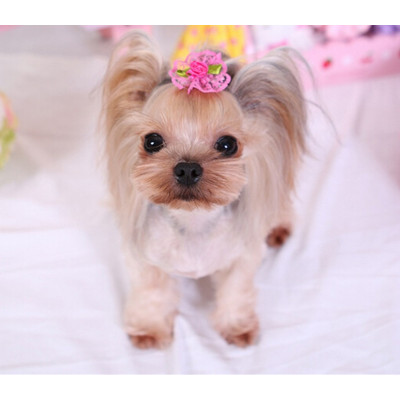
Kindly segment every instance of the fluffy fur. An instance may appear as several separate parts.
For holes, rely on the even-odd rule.
[[[164,81],[169,67],[165,64],[155,44],[144,33],[134,32],[123,38],[113,52],[105,78],[103,98],[105,125],[105,145],[109,184],[122,233],[126,263],[131,275],[132,288],[125,312],[126,329],[135,345],[142,348],[167,346],[173,338],[173,324],[179,298],[175,276],[199,277],[211,275],[216,289],[216,305],[212,319],[215,327],[228,342],[241,346],[253,344],[258,334],[258,319],[255,312],[256,294],[253,280],[264,254],[266,243],[275,246],[281,245],[290,233],[292,220],[291,194],[294,188],[296,170],[305,148],[306,110],[296,68],[287,50],[281,49],[270,52],[267,57],[243,67],[233,61],[228,61],[230,71],[234,75],[228,89],[219,93],[204,93],[194,90],[189,94]],[[188,188],[178,184],[172,170],[180,162],[197,162],[204,170],[199,182]],[[215,142],[223,135],[235,136],[239,150],[232,156],[226,158],[215,149]],[[150,154],[143,149],[144,137],[150,133],[159,133],[166,143],[161,151]]]

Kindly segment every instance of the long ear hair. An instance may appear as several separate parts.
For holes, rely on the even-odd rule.
[[[280,48],[272,51],[265,57],[246,66],[239,70],[231,82],[230,89],[231,93],[235,95],[245,115],[245,127],[251,139],[246,160],[248,183],[243,194],[241,207],[244,207],[243,213],[249,215],[256,213],[255,222],[256,226],[248,226],[249,229],[265,230],[271,227],[263,224],[273,224],[277,222],[278,214],[289,205],[290,201],[289,193],[294,189],[296,170],[302,155],[305,150],[306,118],[306,107],[296,65],[290,56],[291,50],[284,48]]]
[[[163,77],[166,73],[167,66],[163,64],[162,56],[159,49],[156,45],[145,33],[138,31],[132,31],[123,37],[114,49],[109,62],[103,88],[103,103],[105,107],[107,132],[111,130],[114,124],[118,123],[118,121],[133,110],[141,109],[145,101],[156,85],[160,83]]]
[[[123,37],[116,46],[111,56],[104,80],[103,89],[103,104],[102,115],[105,139],[105,156],[107,165],[109,186],[124,235],[132,236],[133,231],[140,231],[137,226],[145,216],[147,203],[135,190],[132,184],[131,177],[132,171],[138,157],[137,153],[139,136],[135,129],[138,118],[144,119],[140,112],[146,100],[154,89],[162,80],[167,72],[167,66],[163,64],[161,53],[153,41],[145,34],[139,31],[132,31]]]

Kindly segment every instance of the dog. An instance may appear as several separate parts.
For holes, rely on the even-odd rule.
[[[254,344],[259,336],[259,320],[255,310],[257,296],[254,279],[268,246],[280,246],[291,233],[293,220],[292,194],[295,187],[295,176],[306,148],[306,107],[298,70],[289,50],[282,48],[273,50],[263,58],[247,64],[227,59],[220,53],[209,50],[190,54],[186,60],[176,61],[172,67],[165,62],[156,43],[144,33],[132,31],[114,47],[105,76],[103,90],[103,105],[105,153],[109,185],[121,233],[124,258],[129,272],[131,288],[124,314],[126,331],[135,346],[141,348],[164,348],[171,344],[179,299],[177,277],[199,278],[210,275],[215,289],[215,309],[211,318],[214,327],[228,343],[242,347]]]

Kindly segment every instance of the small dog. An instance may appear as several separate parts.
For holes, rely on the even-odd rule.
[[[104,81],[103,100],[105,127],[105,148],[110,188],[123,237],[124,254],[130,274],[132,286],[124,315],[126,330],[135,346],[142,348],[169,346],[173,338],[173,325],[179,301],[176,276],[198,278],[210,275],[216,289],[216,304],[212,319],[215,328],[228,343],[243,347],[254,343],[258,336],[259,324],[255,310],[256,292],[253,280],[265,253],[266,245],[279,246],[291,232],[293,219],[291,200],[296,171],[305,148],[306,108],[295,64],[286,49],[276,49],[262,59],[243,66],[233,60],[223,61],[221,54],[209,50],[190,54],[185,61],[177,61],[171,70],[163,61],[156,44],[143,33],[133,31],[122,39],[112,54]]]

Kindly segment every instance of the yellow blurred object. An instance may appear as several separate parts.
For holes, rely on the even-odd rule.
[[[17,119],[12,109],[9,101],[5,94],[0,92],[0,170],[8,160],[12,145],[15,139],[15,133],[17,126]]]
[[[245,26],[241,25],[188,25],[182,35],[178,43],[177,48],[173,56],[173,60],[185,60],[188,54],[194,51],[199,51],[205,48],[221,50],[226,53],[229,57],[233,58],[245,55]]]

